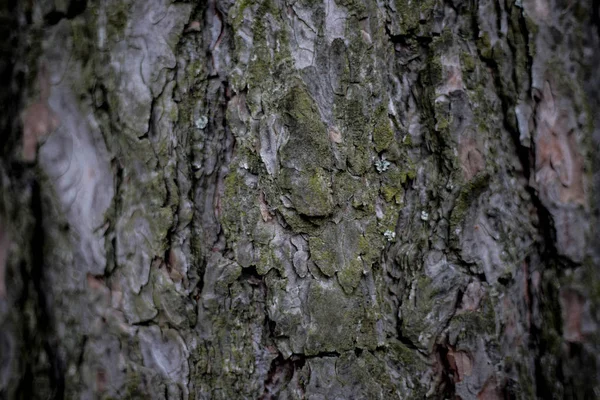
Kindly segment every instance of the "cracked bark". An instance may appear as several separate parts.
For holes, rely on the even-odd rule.
[[[0,78],[2,82],[0,128],[0,398],[166,398],[201,399],[458,398],[465,399],[596,398],[600,396],[598,243],[600,171],[600,123],[599,28],[598,1],[488,0],[465,2],[446,0],[362,2],[346,0],[259,1],[75,0],[0,3]]]

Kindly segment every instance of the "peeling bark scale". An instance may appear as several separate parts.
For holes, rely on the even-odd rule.
[[[0,399],[560,399],[600,399],[600,212],[600,2],[596,0],[199,0],[6,0],[0,2],[0,111]]]

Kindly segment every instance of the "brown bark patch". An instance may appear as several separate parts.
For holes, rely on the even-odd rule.
[[[585,200],[583,177],[583,158],[579,151],[574,131],[569,122],[569,114],[567,110],[561,109],[556,105],[555,98],[548,80],[544,86],[542,97],[538,107],[537,118],[536,147],[536,181],[549,198],[556,203],[566,203],[584,204]]]
[[[38,78],[38,82],[40,89],[40,99],[26,108],[22,115],[23,131],[23,149],[22,156],[25,161],[34,161],[36,157],[38,140],[58,128],[60,121],[48,104],[50,88],[50,82],[44,67],[42,66]]]
[[[105,286],[104,280],[102,277],[93,275],[94,274],[87,273],[87,283],[89,288],[93,290],[100,290],[104,288]]]
[[[171,248],[168,252],[168,257],[166,265],[168,274],[171,280],[176,283],[182,282],[184,277],[182,270],[182,264],[181,255],[175,249]]]
[[[24,112],[22,117],[23,127],[23,158],[27,161],[34,161],[36,157],[37,144],[39,139],[56,129],[59,125],[59,120],[45,101],[38,101],[27,108]]]
[[[7,258],[8,254],[8,250],[10,242],[9,238],[8,233],[5,229],[3,222],[0,219],[0,299],[6,299],[6,283],[5,278]]]
[[[330,142],[339,143],[337,144],[342,143],[342,136],[338,128],[334,126],[331,126],[328,131],[329,139],[332,141]]]
[[[567,288],[560,291],[560,299],[563,317],[563,334],[566,341],[573,342],[582,342],[584,338],[582,331],[582,318],[584,310],[585,298],[580,293],[575,290]]]
[[[473,178],[478,173],[483,170],[485,166],[485,161],[480,147],[472,133],[464,133],[459,139],[459,157],[463,176],[467,181]]]
[[[504,334],[510,344],[514,346],[523,344],[523,340],[519,324],[519,320],[518,309],[514,302],[510,298],[506,297],[502,301]]]
[[[449,56],[443,55],[441,58],[441,63],[443,67],[444,73],[444,85],[436,91],[439,94],[444,94],[446,95],[454,91],[464,90],[464,85],[462,77],[462,70],[460,62],[458,55]]]
[[[191,21],[185,30],[185,32],[200,32],[201,30],[201,26],[199,21],[195,20],[193,21]]]
[[[476,311],[479,307],[481,300],[485,294],[485,290],[482,285],[479,281],[474,281],[469,283],[463,295],[462,299],[461,306],[457,313],[460,313],[466,311]]]
[[[471,357],[467,352],[463,351],[456,351],[451,347],[449,347],[447,356],[448,364],[455,375],[455,384],[463,380],[465,376],[470,376],[472,372],[473,367],[473,363]]]
[[[487,380],[482,389],[478,394],[477,397],[478,400],[503,400],[504,398],[502,391],[502,389],[498,384],[495,378],[496,377],[492,377]]]
[[[259,206],[260,212],[264,222],[268,222],[272,220],[273,216],[270,211],[263,192],[260,192],[259,197]]]
[[[526,324],[528,331],[531,325],[531,302],[529,282],[529,269],[528,271],[529,266],[527,261],[522,262],[522,269],[523,275],[522,273],[521,287],[522,295],[526,305]]]
[[[531,0],[524,3],[525,7],[528,13],[532,15],[537,21],[535,22],[541,23],[547,21],[550,17],[550,6],[548,0]]]
[[[102,369],[100,369],[96,371],[96,389],[98,392],[102,392],[106,391],[107,385],[107,380],[106,371]]]

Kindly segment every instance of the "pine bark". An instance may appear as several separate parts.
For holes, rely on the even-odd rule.
[[[600,397],[600,262],[598,194],[600,190],[600,18],[598,1],[534,0],[212,0],[205,2],[158,0],[65,0],[24,2],[0,1],[1,154],[0,171],[0,399],[233,399],[242,398],[279,399],[591,399]]]

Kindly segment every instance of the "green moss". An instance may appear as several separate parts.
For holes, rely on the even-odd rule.
[[[361,178],[352,175],[346,172],[338,172],[333,178],[333,187],[335,203],[345,209],[349,203],[353,208],[352,213],[357,219],[374,215],[375,207],[375,201],[377,194],[377,188],[379,184],[377,177],[374,173],[370,173]]]
[[[244,17],[244,12],[247,8],[253,4],[251,0],[236,0],[232,7],[230,9],[228,13],[228,17],[229,21],[232,26],[237,28],[242,24]]]
[[[349,83],[357,83],[364,84],[372,81],[372,72],[373,64],[372,60],[373,56],[373,46],[365,40],[362,34],[360,34],[358,30],[350,30],[348,33],[348,42],[346,55],[348,61],[349,75],[348,79]],[[351,18],[347,24],[359,24],[358,20]]]
[[[256,1],[258,6],[252,20],[252,31],[253,35],[252,46],[252,56],[248,65],[246,81],[250,89],[258,85],[264,92],[271,86],[275,75],[284,76],[292,72],[293,68],[293,62],[290,51],[289,40],[286,30],[281,29],[270,32],[265,21],[272,18],[280,23],[280,9],[270,0]],[[253,5],[248,1],[242,0],[234,8],[234,14],[232,18],[234,27],[239,27],[242,23],[244,10]],[[246,46],[245,42],[240,40],[236,35],[235,39],[240,48]],[[252,100],[250,96],[247,100]]]
[[[122,0],[113,2],[110,7],[106,7],[106,12],[107,24],[106,22],[107,36],[108,40],[112,42],[116,42],[124,39],[125,35],[125,31],[128,25],[129,21],[128,17],[132,14],[130,10],[131,6],[131,2],[128,0]]]
[[[270,76],[272,74],[271,67],[271,53],[267,47],[258,45],[254,49],[254,55],[248,66],[248,77],[247,81],[250,88],[257,86],[262,86],[266,76]]]
[[[283,29],[275,32],[275,43],[278,45],[274,52],[273,65],[274,72],[279,76],[286,76],[291,73],[294,69],[294,64],[291,53],[289,39],[287,30]]]
[[[305,352],[308,356],[323,352],[330,352],[334,351],[341,352],[351,350],[358,346],[367,349],[374,349],[376,345],[375,321],[366,311],[362,296],[353,296],[345,294],[338,285],[328,286],[323,286],[315,281],[310,287],[308,297],[308,306],[311,323],[308,334]]]
[[[152,307],[156,306],[169,321],[174,326],[179,328],[192,327],[195,325],[197,317],[193,306],[187,297],[176,290],[175,286],[171,280],[166,279],[162,271],[151,269],[152,281],[152,298],[153,302]]]
[[[256,265],[257,273],[261,275],[265,275],[272,269],[276,266],[275,259],[272,248],[269,246],[259,246],[256,250],[259,255],[259,259]]]
[[[387,208],[384,216],[379,222],[373,217],[366,225],[365,230],[358,240],[358,252],[367,265],[371,265],[378,260],[386,244],[386,240],[383,234],[387,229],[394,231],[397,218],[397,209]]]
[[[244,180],[240,175],[241,170],[233,169],[227,176],[224,181],[224,192],[220,202],[221,210],[221,216],[220,221],[229,240],[235,241],[239,239],[240,235],[248,236],[254,231],[257,222],[260,217],[260,211],[257,203],[258,193],[256,190],[247,186]]]
[[[349,11],[351,15],[355,16],[359,19],[366,17],[368,7],[367,6],[368,3],[362,0],[338,0],[338,4],[345,6]]]
[[[394,140],[394,133],[392,129],[391,123],[387,115],[387,110],[386,106],[382,104],[376,110],[374,119],[375,125],[373,128],[373,140],[375,144],[375,148],[377,152],[381,152],[382,150],[387,149]]]
[[[317,168],[301,171],[286,168],[282,171],[278,180],[282,188],[289,190],[291,200],[294,207],[300,214],[311,217],[320,217],[328,215],[332,212],[334,207],[329,174],[321,168]]]
[[[310,219],[303,216],[299,215],[297,211],[293,209],[289,209],[282,206],[279,210],[281,213],[285,221],[289,226],[292,231],[298,233],[306,233],[310,234],[320,231],[320,219]]]
[[[485,88],[483,85],[478,85],[475,90],[469,93],[469,95],[472,99],[474,119],[478,129],[481,132],[489,132],[495,124],[490,120],[496,113],[487,98]]]
[[[288,143],[280,151],[282,165],[295,164],[296,168],[310,168],[319,167],[329,169],[333,163],[327,133],[316,104],[303,85],[294,85],[280,103],[279,107],[285,123],[291,133]]]
[[[94,25],[90,24],[89,17],[87,18],[78,18],[71,21],[71,29],[73,45],[72,52],[73,57],[84,62],[92,56],[96,48],[93,38],[98,37],[94,31]]]
[[[379,233],[378,238],[382,239],[386,231],[390,231],[394,232],[397,224],[399,211],[400,211],[401,207],[400,205],[393,203],[389,203],[385,205],[383,217],[379,219],[377,224]]]
[[[429,314],[435,309],[435,303],[440,300],[440,293],[438,288],[434,285],[432,280],[421,271],[413,279],[416,284],[414,287],[415,294],[414,299],[414,304],[409,304],[401,306],[403,315],[402,326],[403,335],[409,338],[415,343],[422,342],[421,335],[424,332],[431,332],[432,330]],[[430,339],[428,346],[433,346]]]
[[[473,56],[469,53],[463,50],[460,54],[460,59],[464,84],[468,90],[474,90],[481,87],[482,85],[479,80],[481,74],[477,72],[477,55]]]
[[[366,117],[363,111],[363,103],[359,100],[342,100],[338,102],[339,109],[338,113],[342,116],[345,129],[344,136],[348,144],[346,151],[348,166],[351,173],[357,175],[362,175],[371,168],[371,157],[369,142],[369,128],[370,122],[368,117]]]
[[[465,71],[470,73],[474,71],[475,71],[475,60],[470,54],[465,52],[461,52],[460,55],[461,64],[463,67]]]
[[[224,180],[224,197],[229,200],[233,200],[236,196],[239,188],[241,184],[243,184],[236,170],[234,168],[226,177]]]
[[[329,191],[324,191],[323,188],[328,186],[327,178],[324,173],[324,171],[320,169],[316,169],[315,171],[311,171],[310,176],[308,180],[308,188],[312,194],[325,200],[325,198]]]
[[[147,393],[144,393],[141,389],[142,379],[139,372],[135,370],[128,369],[126,376],[125,383],[125,388],[124,399],[136,399],[147,396]]]
[[[454,316],[451,320],[450,325],[450,330],[460,332],[458,339],[461,340],[469,340],[478,338],[484,334],[493,337],[496,332],[496,323],[493,303],[489,297],[485,297],[482,301],[478,310],[464,312]]]
[[[412,350],[407,347],[402,343],[398,341],[389,341],[389,353],[391,358],[400,363],[404,367],[412,371],[417,370],[423,370],[426,366],[422,359],[416,354],[416,350]]]
[[[365,351],[358,355],[353,351],[342,353],[336,362],[336,377],[344,387],[361,387],[359,398],[369,399],[392,398],[397,394],[397,390],[386,370],[384,356],[377,352]]]
[[[428,67],[429,84],[433,87],[440,86],[443,82],[443,67],[441,62],[441,58],[438,56],[432,55],[434,56],[429,57],[427,65]]]
[[[337,272],[337,277],[340,284],[344,290],[347,294],[351,294],[356,288],[358,286],[363,274],[364,267],[363,266],[363,262],[362,257],[358,256],[350,260],[347,260],[345,264],[343,269]]]
[[[516,368],[518,372],[518,391],[522,398],[527,399],[534,399],[536,390],[535,389],[535,381],[530,370],[527,368],[526,364],[520,363],[514,363],[514,368]]]
[[[527,47],[529,38],[524,35],[521,27],[522,11],[516,7],[512,7],[509,16],[509,29],[507,37],[513,51],[513,65],[515,70],[516,86],[516,91],[519,92],[519,88],[524,88],[528,86],[529,80],[529,65],[528,56],[529,56]]]
[[[529,16],[524,14],[525,22],[529,34],[528,43],[527,41],[528,54],[531,59],[535,58],[537,52],[536,43],[536,38],[539,31],[539,27],[535,23]]]
[[[160,250],[163,252],[166,250],[167,245],[166,241],[168,232],[173,225],[174,214],[171,207],[162,207],[153,212],[149,220],[153,235],[161,244]]]
[[[327,223],[318,234],[310,236],[309,240],[311,260],[316,264],[324,275],[331,277],[337,274],[338,281],[346,293],[351,294],[359,283],[365,270],[369,270],[373,262],[379,255],[385,244],[385,238],[373,230],[372,234],[362,232],[364,226],[375,226],[376,220],[373,215],[370,220],[364,220],[358,221],[350,217],[337,223]]]
[[[487,188],[489,183],[490,176],[485,172],[477,175],[470,181],[465,184],[461,189],[456,201],[450,217],[451,227],[461,224],[470,206]]]
[[[373,235],[368,235],[370,234],[364,235],[364,234],[360,236],[359,241],[359,251],[360,255],[368,255],[373,249]]]
[[[436,122],[435,127],[436,131],[444,134],[447,136],[446,141],[450,140],[449,130],[451,122],[453,117],[450,111],[448,103],[439,102],[434,103],[435,120]]]
[[[396,0],[395,3],[397,13],[395,14],[398,19],[397,23],[398,23],[400,30],[400,34],[416,33],[421,31],[422,29],[426,31],[421,25],[421,21],[432,21],[431,14],[435,4],[435,0],[425,0],[421,1],[407,0]]]
[[[477,47],[482,58],[490,60],[492,59],[493,55],[491,43],[488,35],[487,32],[482,32],[476,42]]]
[[[191,82],[194,82],[195,78],[203,78],[207,76],[208,72],[205,64],[199,59],[190,61],[186,66],[185,69],[186,74],[190,79]]]
[[[446,53],[450,50],[454,43],[454,34],[453,30],[446,26],[441,32],[440,36],[434,38],[432,44],[433,47],[438,54]]]
[[[394,200],[396,204],[401,204],[404,191],[403,191],[402,187],[394,186],[383,186],[382,185],[381,190],[382,195],[386,202],[390,202]]]
[[[319,268],[323,274],[332,278],[337,270],[337,258],[332,248],[331,243],[327,243],[320,237],[310,236],[309,241],[311,258]]]

